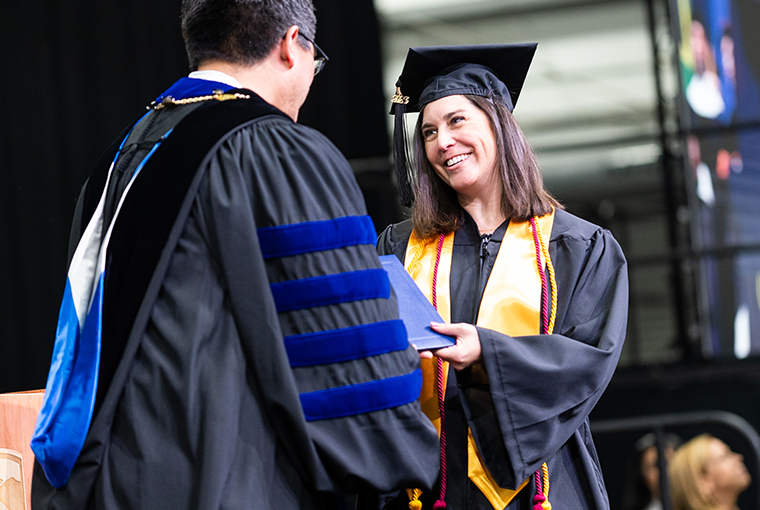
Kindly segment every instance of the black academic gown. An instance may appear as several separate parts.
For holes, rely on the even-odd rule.
[[[558,209],[548,247],[556,274],[558,301],[555,334],[513,337],[483,328],[478,328],[487,383],[471,380],[471,368],[458,372],[450,369],[445,401],[447,449],[447,506],[453,509],[491,509],[491,505],[467,477],[467,426],[471,429],[485,464],[500,486],[513,489],[540,467],[542,462],[548,462],[550,481],[549,500],[555,509],[608,509],[609,503],[587,417],[606,387],[616,367],[626,332],[628,293],[626,262],[618,244],[609,232]],[[464,227],[455,234],[450,278],[451,322],[475,323],[482,294],[495,260],[507,224],[496,230],[484,253],[482,240],[472,219],[467,215]],[[403,262],[411,229],[410,221],[389,226],[378,239],[378,253],[396,254]],[[532,509],[535,483],[532,477],[527,487],[508,505],[508,509]],[[430,508],[439,491],[438,487],[423,494],[424,508]],[[403,493],[389,507],[405,509],[409,499]]]
[[[395,299],[367,299],[278,313],[270,285],[298,279],[381,267],[374,250],[374,234],[366,244],[264,259],[257,229],[366,215],[363,199],[347,161],[323,135],[296,123],[249,91],[251,100],[212,101],[153,112],[132,131],[109,192],[109,208],[124,188],[124,178],[169,127],[176,127],[139,173],[117,218],[108,251],[105,288],[103,337],[96,412],[83,448],[67,484],[56,491],[36,464],[33,487],[34,509],[167,509],[292,509],[335,508],[336,494],[372,490],[392,490],[415,483],[433,485],[437,469],[437,437],[417,402],[333,419],[306,419],[299,399],[304,393],[409,374],[419,367],[418,355],[411,347],[355,360],[292,368],[282,338],[398,318]],[[80,198],[73,229],[75,241],[89,219],[105,185],[105,174],[116,150],[116,144],[107,151]]]

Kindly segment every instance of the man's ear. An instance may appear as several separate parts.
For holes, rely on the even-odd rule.
[[[294,25],[289,28],[284,37],[280,42],[279,46],[280,50],[280,59],[288,68],[292,68],[295,64],[295,53],[296,47],[299,43],[297,39],[299,31],[299,27]]]

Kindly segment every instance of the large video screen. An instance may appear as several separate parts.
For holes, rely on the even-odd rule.
[[[713,123],[723,125],[760,121],[760,90],[758,78],[760,74],[760,30],[756,29],[760,17],[760,0],[676,0],[680,33],[678,37],[683,76],[684,94],[697,126]]]
[[[678,46],[682,81],[682,124],[686,133],[687,160],[685,164],[690,190],[693,245],[700,255],[697,260],[700,268],[704,351],[707,356],[726,357],[760,356],[760,28],[760,0],[673,0],[678,14]]]

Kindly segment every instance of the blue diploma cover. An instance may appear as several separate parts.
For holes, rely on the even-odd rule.
[[[432,350],[455,345],[455,340],[451,337],[437,333],[430,328],[430,322],[444,322],[436,310],[421,291],[395,255],[386,255],[379,257],[383,267],[388,274],[391,285],[396,295],[399,311],[399,315],[405,326],[408,334],[409,343],[415,345],[418,350]]]

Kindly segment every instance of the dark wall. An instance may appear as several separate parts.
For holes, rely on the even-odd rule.
[[[314,0],[318,19],[317,42],[330,58],[325,70],[314,80],[309,97],[300,113],[299,122],[317,128],[329,137],[352,162],[370,214],[378,232],[390,223],[400,221],[402,214],[397,194],[391,183],[391,171],[389,155],[389,138],[386,126],[390,105],[384,101],[379,27],[372,0]]]
[[[30,0],[22,2],[0,2],[0,48],[3,70],[0,91],[0,277],[0,392],[44,387],[53,344],[58,307],[64,287],[69,226],[78,192],[101,152],[124,127],[144,112],[144,107],[175,80],[187,73],[187,63],[179,27],[179,0],[161,1]],[[317,78],[300,120],[324,132],[353,159],[388,154],[383,113],[377,24],[371,0],[320,0],[316,2],[319,21],[317,40],[331,58],[326,70]]]
[[[379,28],[372,0],[314,0],[318,20],[316,41],[331,59],[324,70],[314,80],[309,97],[300,112],[299,122],[317,128],[329,137],[349,159],[383,157],[389,155],[389,142],[385,122],[389,109],[384,103],[382,85],[382,70]]]

